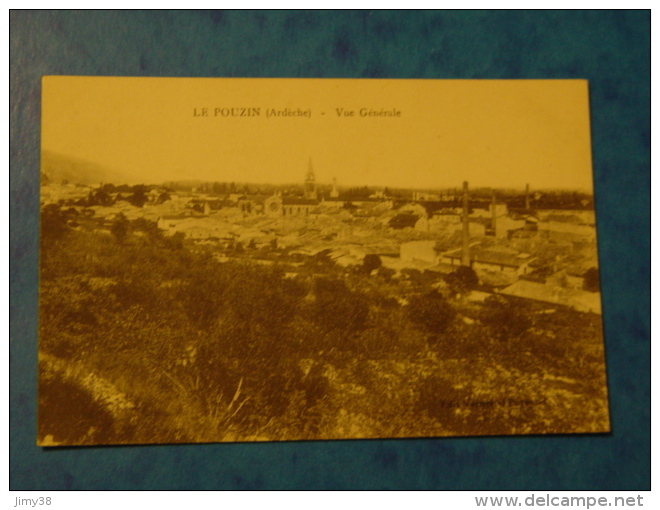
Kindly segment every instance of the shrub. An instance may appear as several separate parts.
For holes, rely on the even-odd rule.
[[[111,226],[110,231],[120,244],[126,237],[129,231],[130,222],[123,213],[119,213],[113,222]]]
[[[386,282],[388,282],[393,278],[396,273],[397,272],[393,269],[382,266],[378,268],[378,276],[382,277]]]
[[[592,267],[587,270],[584,275],[584,279],[583,290],[591,292],[599,292],[600,288],[599,273],[598,268]]]
[[[44,206],[41,212],[41,239],[43,243],[60,239],[64,237],[68,230],[67,223],[67,214],[62,211],[59,206],[52,204]]]
[[[314,291],[315,301],[313,307],[313,317],[317,324],[325,331],[338,330],[344,332],[356,332],[365,328],[367,321],[369,310],[366,298],[360,294],[352,292],[348,289],[343,281],[320,278],[314,282]]]
[[[441,294],[434,290],[427,294],[413,296],[410,300],[407,308],[409,317],[413,322],[424,327],[428,332],[436,334],[442,333],[453,320],[455,318],[456,312]]]
[[[463,266],[459,266],[455,271],[445,276],[445,281],[449,286],[453,294],[463,294],[473,288],[478,284],[479,280],[475,272],[471,267]]]
[[[497,339],[509,342],[518,338],[531,327],[532,323],[529,315],[525,310],[522,303],[513,303],[506,299],[498,296],[491,296],[484,301],[484,309],[482,315],[482,320],[486,325],[490,326],[492,336]]]
[[[363,260],[363,269],[365,273],[370,274],[374,270],[380,268],[382,264],[381,258],[375,254],[367,254]]]

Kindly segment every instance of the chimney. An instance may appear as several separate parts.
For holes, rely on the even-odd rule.
[[[333,186],[330,195],[333,198],[337,198],[339,195],[337,187],[336,178],[333,178]]]
[[[469,240],[468,208],[468,183],[466,180],[463,184],[463,206],[462,221],[463,225],[462,234],[462,257],[461,261],[462,265],[470,267]]]
[[[530,209],[529,194],[529,182],[526,186],[525,203],[525,209],[528,210]]]
[[[496,202],[495,195],[493,192],[492,196],[491,209],[491,227],[492,229],[494,234],[496,234],[496,225],[497,221],[496,206]]]

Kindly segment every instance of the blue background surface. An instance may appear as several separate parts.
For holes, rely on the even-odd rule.
[[[11,11],[10,18],[10,483],[11,489],[260,489],[291,488],[342,489],[366,488],[435,489],[650,489],[650,11],[561,12],[557,11],[420,12],[354,11],[349,12],[251,11],[209,12],[85,12]],[[585,78],[590,80],[593,149],[604,316],[613,434],[598,436],[513,437],[195,445],[42,449],[35,446],[36,431],[40,77],[49,74],[127,76],[449,78]]]

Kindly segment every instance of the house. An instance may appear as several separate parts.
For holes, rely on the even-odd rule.
[[[585,284],[585,279],[589,271],[597,270],[598,265],[598,261],[595,254],[589,256],[577,254],[557,261],[553,266],[553,274],[547,278],[546,283],[558,286],[583,290]]]
[[[344,207],[345,203],[344,199],[340,199],[331,195],[329,198],[324,198],[321,203],[322,206],[333,208],[340,208]]]
[[[414,241],[402,243],[400,246],[400,259],[403,261],[418,261],[427,262],[431,264],[438,264],[438,254],[436,250],[436,241],[432,240],[423,240],[421,241]]]
[[[263,202],[263,210],[265,214],[274,217],[300,215],[308,215],[315,212],[321,202],[317,199],[300,197],[283,196],[279,193],[266,198]]]
[[[601,314],[601,297],[599,292],[591,292],[523,280],[519,280],[501,291],[502,294],[554,304],[567,306],[578,311]]]
[[[244,215],[263,214],[265,211],[265,202],[267,199],[267,197],[263,195],[242,195],[237,201],[237,207]]]
[[[596,241],[596,234],[595,227],[589,225],[585,225],[556,221],[538,221],[538,229],[539,233],[544,235],[549,240],[556,241],[588,242],[592,243]]]
[[[398,209],[401,214],[410,214],[415,215],[419,217],[424,217],[428,215],[427,209],[424,205],[416,203],[406,203]]]
[[[537,258],[527,253],[520,253],[513,250],[508,250],[492,248],[485,248],[479,245],[470,247],[470,266],[476,270],[499,271],[515,275],[519,275],[526,274],[529,270],[529,264]],[[457,266],[461,265],[462,255],[462,249],[458,249],[442,254],[440,261],[442,262]]]
[[[424,192],[413,191],[413,195],[412,200],[416,202],[425,201],[440,201],[440,195],[432,193]]]
[[[581,272],[573,271],[567,269],[563,269],[554,273],[546,279],[546,283],[551,285],[582,290],[584,286],[584,274],[586,271]]]
[[[158,218],[157,223],[158,228],[164,230],[169,233],[173,233],[177,230],[177,226],[191,218],[191,214],[180,214],[178,215],[170,215],[162,216]]]
[[[419,231],[432,232],[445,232],[449,233],[456,232],[462,232],[463,227],[460,215],[456,214],[445,214],[435,215],[435,214],[428,218],[424,216],[417,221],[414,228]],[[468,221],[468,232],[471,237],[481,237],[485,235],[486,231],[486,226],[482,223],[478,221]]]
[[[282,216],[293,215],[308,215],[314,211],[319,205],[320,201],[314,198],[284,197],[283,196],[282,205]]]
[[[509,216],[503,216],[496,218],[493,222],[493,234],[498,238],[505,238],[509,237],[511,231],[514,231],[522,229],[526,226],[526,220],[521,218],[522,219],[515,219]]]

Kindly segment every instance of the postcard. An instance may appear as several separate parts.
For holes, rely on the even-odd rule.
[[[601,312],[590,138],[588,82],[580,80],[444,80],[142,78],[48,76],[43,78],[42,115],[38,446],[315,440],[539,434],[601,433],[610,431]]]

